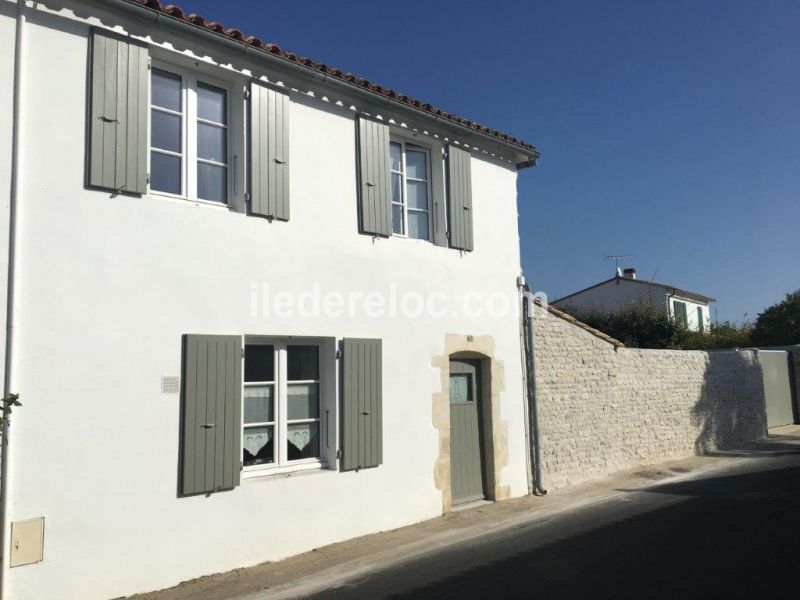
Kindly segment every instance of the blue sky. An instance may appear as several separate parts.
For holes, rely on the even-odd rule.
[[[438,2],[412,5],[371,0],[342,3],[181,0],[182,7],[318,60],[367,78],[535,144],[544,153],[539,167],[519,173],[519,197],[523,268],[534,287],[556,298],[613,275],[613,263],[602,259],[606,254],[634,254],[627,261],[646,277],[716,297],[719,320],[741,320],[744,313],[753,316],[800,284],[800,2],[721,0],[620,1]]]

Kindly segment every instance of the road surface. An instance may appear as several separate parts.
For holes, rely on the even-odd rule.
[[[776,598],[800,598],[800,448],[786,445],[786,449],[695,480],[667,483],[617,497],[601,504],[481,538],[363,578],[310,597],[322,599],[426,599],[593,598],[762,598],[769,594]]]

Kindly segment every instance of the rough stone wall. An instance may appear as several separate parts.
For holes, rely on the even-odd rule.
[[[546,487],[555,488],[597,478],[609,473],[641,465],[725,448],[762,437],[766,434],[766,417],[761,369],[755,351],[706,352],[618,348],[576,325],[536,306],[535,313],[536,386],[539,403],[542,461]]]

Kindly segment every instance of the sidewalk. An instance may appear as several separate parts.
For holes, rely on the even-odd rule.
[[[265,564],[193,580],[160,592],[134,596],[139,600],[230,600],[255,600],[298,597],[318,592],[382,569],[405,562],[462,542],[545,520],[632,493],[654,484],[697,478],[747,461],[764,460],[800,448],[800,425],[771,429],[769,439],[733,450],[646,466],[618,473],[590,483],[558,490],[544,497],[528,496],[494,504],[486,504],[396,530],[371,535],[332,545],[278,562]]]

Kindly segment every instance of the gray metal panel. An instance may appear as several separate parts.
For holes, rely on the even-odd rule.
[[[357,134],[357,161],[359,217],[360,232],[387,237],[392,235],[392,229],[389,146],[390,140],[389,129],[387,125],[358,115],[356,120]]]
[[[92,35],[91,62],[90,116],[88,181],[89,185],[114,191],[143,194],[146,190],[148,91],[148,51],[146,47],[94,29]]]
[[[469,251],[473,250],[473,232],[471,170],[471,157],[469,152],[458,147],[450,145],[447,152],[447,199],[448,209],[449,243],[450,247]]]
[[[791,365],[788,352],[780,351],[759,351],[758,356],[762,369],[767,417],[767,427],[775,427],[794,423],[794,416],[793,403],[790,379],[791,375]]]
[[[288,221],[290,214],[289,203],[289,95],[252,81],[250,103],[250,214]]]
[[[380,339],[344,339],[343,346],[342,388],[342,456],[341,469],[345,471],[378,466],[382,463],[382,343]]]
[[[240,476],[239,440],[241,423],[241,379],[242,345],[240,336],[184,335],[183,339],[182,398],[181,490],[182,495],[211,492],[231,488],[239,484]]]

